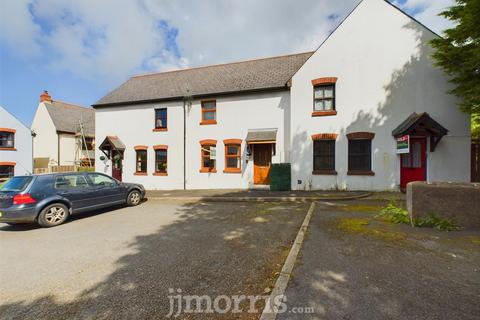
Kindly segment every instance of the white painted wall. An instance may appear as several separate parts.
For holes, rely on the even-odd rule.
[[[32,131],[36,133],[33,143],[34,144],[33,149],[34,158],[48,158],[50,159],[49,163],[52,165],[58,165],[58,136],[53,122],[51,118],[45,105],[46,102],[42,102],[38,105],[32,124]]]
[[[242,95],[217,98],[217,125],[200,125],[201,115],[200,100],[193,101],[187,112],[187,146],[186,150],[187,168],[187,189],[226,188],[246,188],[251,186],[253,174],[253,161],[246,162],[245,139],[249,129],[277,128],[277,152],[272,162],[284,162],[288,160],[289,122],[285,115],[289,110],[289,91]],[[183,101],[172,102],[96,109],[96,132],[97,148],[108,135],[117,135],[126,146],[123,164],[123,181],[142,183],[148,189],[183,189]],[[224,165],[224,139],[242,139],[242,174],[223,173]],[[200,173],[201,158],[199,141],[205,139],[217,139],[217,173]],[[153,146],[159,144],[168,145],[168,176],[153,176],[154,168],[154,153]],[[148,145],[148,176],[135,176],[135,152],[133,148],[137,145]],[[154,124],[154,108],[168,108],[168,132],[153,132]],[[96,151],[96,171],[111,173],[111,162],[99,160],[103,153],[100,151]]]
[[[455,98],[447,94],[450,88],[442,71],[434,67],[430,58],[432,51],[427,42],[436,36],[382,0],[364,0],[344,22],[302,67],[292,79],[291,97],[292,113],[291,119],[292,135],[292,189],[308,188],[310,183],[313,189],[347,189],[390,190],[398,188],[400,177],[399,156],[395,154],[395,141],[390,132],[413,112],[428,112],[432,117],[449,130],[449,134],[438,145],[436,151],[427,155],[427,180],[469,181],[470,169],[470,129],[469,117],[458,110]],[[368,131],[376,134],[372,144],[372,166],[375,176],[347,176],[348,161],[346,133]],[[312,175],[313,159],[313,147],[311,135],[319,133],[339,133],[336,145],[336,176]],[[336,88],[336,116],[312,117],[313,101],[313,90],[311,80],[321,77],[338,77]],[[297,180],[303,180],[302,186],[297,184]]]
[[[15,162],[16,164],[14,173],[17,175],[22,175],[32,173],[32,139],[30,129],[23,124],[17,119],[3,108],[0,105],[0,128],[16,129],[15,136],[15,140],[14,142],[15,150],[0,150],[0,162]]]
[[[60,153],[60,165],[68,165],[70,166],[75,164],[75,158],[77,150],[76,151],[77,145],[77,138],[72,134],[67,134],[61,133],[63,134],[58,134]]]

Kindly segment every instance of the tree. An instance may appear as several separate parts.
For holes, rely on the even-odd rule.
[[[456,0],[456,4],[440,14],[455,23],[455,27],[445,31],[445,37],[432,40],[432,45],[436,50],[433,56],[436,61],[436,65],[442,68],[451,78],[450,82],[454,84],[455,88],[450,92],[460,98],[459,106],[461,110],[472,115],[475,115],[474,119],[478,119],[478,115],[480,115],[480,0]]]

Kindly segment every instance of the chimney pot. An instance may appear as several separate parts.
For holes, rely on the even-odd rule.
[[[47,90],[43,90],[45,91],[40,95],[40,102],[44,102],[44,101],[48,102],[52,102],[52,99]]]

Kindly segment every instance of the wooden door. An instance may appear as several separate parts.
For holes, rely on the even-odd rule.
[[[268,185],[270,182],[271,158],[272,158],[272,144],[256,144],[253,146],[254,166],[254,185]]]
[[[122,173],[123,165],[122,160],[123,156],[122,153],[118,152],[118,156],[117,157],[113,157],[112,162],[112,177],[120,181],[122,181]]]
[[[402,154],[401,157],[401,168],[400,187],[405,190],[407,183],[415,181],[426,181],[426,138],[410,138],[410,153]]]

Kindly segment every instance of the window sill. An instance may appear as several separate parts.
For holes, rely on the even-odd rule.
[[[315,175],[337,175],[337,172],[334,170],[313,170],[312,174]]]
[[[212,125],[217,124],[217,121],[215,120],[204,120],[200,122],[200,125]]]
[[[17,151],[17,149],[15,148],[10,148],[6,147],[8,148],[0,148],[0,151]]]
[[[155,172],[154,171],[153,176],[168,176],[168,173],[166,172]]]
[[[241,168],[227,168],[222,171],[225,173],[241,173]]]
[[[367,176],[373,176],[376,174],[372,171],[349,171],[348,170],[347,175]]]
[[[336,110],[333,110],[329,111],[316,111],[312,112],[312,117],[328,116],[337,115],[337,111]]]
[[[206,168],[202,168],[198,171],[201,173],[215,173],[218,171],[215,169]]]
[[[139,176],[147,176],[147,173],[145,172],[135,172],[134,175]]]
[[[157,132],[168,131],[168,128],[157,128],[153,129],[153,132]]]

